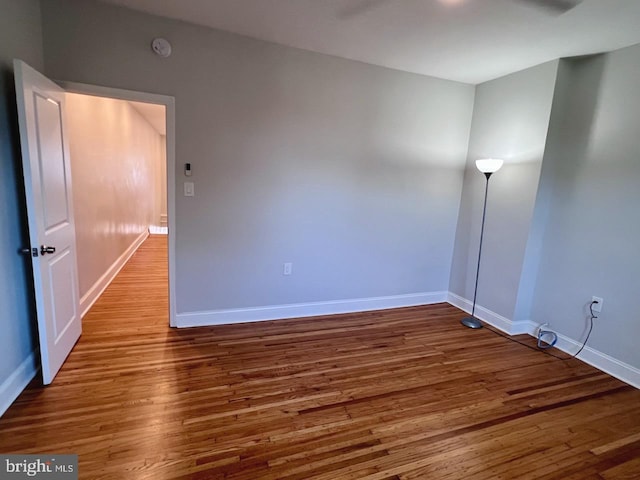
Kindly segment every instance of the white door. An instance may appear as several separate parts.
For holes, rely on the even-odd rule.
[[[64,119],[64,90],[23,62],[15,59],[14,64],[17,102],[20,131],[29,232],[39,335],[39,344],[44,385],[51,383],[81,334],[74,220],[72,205],[71,177],[69,152]]]

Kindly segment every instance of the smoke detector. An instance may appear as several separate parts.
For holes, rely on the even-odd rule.
[[[170,56],[172,52],[172,47],[168,40],[158,37],[160,38],[155,38],[152,42],[151,47],[154,52],[161,57],[166,58]]]

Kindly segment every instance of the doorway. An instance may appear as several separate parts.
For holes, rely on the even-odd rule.
[[[30,256],[32,266],[43,384],[50,384],[81,335],[82,327],[76,256],[76,234],[73,210],[72,168],[69,151],[69,133],[65,125],[66,111],[66,96],[71,92],[103,98],[105,102],[115,99],[162,105],[165,113],[166,137],[166,180],[168,225],[174,225],[175,129],[175,111],[173,98],[160,95],[148,94],[80,84],[68,84],[62,87],[17,58],[14,63],[18,117],[23,163],[24,183],[30,246],[20,248],[20,253]],[[175,326],[175,233],[173,228],[168,228],[168,267],[165,271],[169,286],[168,305],[169,326]],[[88,155],[93,156],[92,144],[99,145],[104,129],[93,130],[94,142],[88,141]],[[112,160],[107,153],[87,174],[99,174],[106,163]],[[100,293],[100,281],[106,285],[111,282],[106,271],[97,282],[98,288],[87,289]],[[100,258],[102,254],[98,246],[87,258]],[[102,149],[110,150],[113,146],[102,142]],[[101,228],[109,229],[108,219]],[[109,194],[103,191],[103,195],[108,203]],[[130,225],[124,222],[122,229],[127,230]]]
[[[80,311],[83,319],[121,270],[144,243],[151,242],[157,235],[165,238],[153,243],[167,247],[166,236],[168,232],[166,163],[166,109],[163,105],[75,93],[66,93],[65,112],[71,171]]]
[[[168,260],[169,326],[175,326],[176,311],[175,302],[175,165],[175,106],[174,97],[70,82],[58,82],[68,94],[101,99],[106,102],[113,101],[119,101],[127,104],[125,108],[131,108],[138,115],[146,120],[162,138],[162,143],[164,150],[161,154],[162,166],[164,171],[159,172],[158,177],[163,178],[164,188],[160,188],[153,194],[164,198],[156,199],[155,205],[166,205],[166,211],[159,208],[153,208],[152,220],[149,225],[149,233],[153,235],[164,234],[168,235]],[[158,112],[164,110],[164,123],[159,117]],[[156,178],[154,183],[158,184],[160,178]],[[107,284],[98,288],[103,290]],[[84,308],[83,314],[89,309]],[[80,267],[80,257],[78,261]]]

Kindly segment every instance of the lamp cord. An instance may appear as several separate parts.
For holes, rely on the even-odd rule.
[[[488,328],[486,329],[508,340],[526,347],[532,350],[543,353],[563,361],[565,361],[576,358],[582,351],[586,345],[592,332],[593,328],[593,320],[598,318],[594,313],[593,309],[593,305],[599,302],[592,301],[589,306],[590,314],[590,327],[587,335],[581,347],[575,354],[565,358],[558,356],[546,350],[537,348],[522,342],[503,334],[495,329],[486,327]]]
[[[577,353],[573,355],[573,358],[577,357],[578,354],[582,352],[582,351],[586,345],[589,338],[592,332],[593,328],[593,320],[598,318],[594,313],[593,309],[593,305],[597,303],[599,303],[595,301],[592,301],[589,306],[590,314],[590,327],[587,335],[583,344],[580,348]]]

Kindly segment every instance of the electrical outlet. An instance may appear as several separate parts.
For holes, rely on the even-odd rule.
[[[593,296],[592,298],[592,302],[596,302],[598,303],[593,304],[592,309],[594,312],[601,312],[602,310],[603,303],[603,299],[599,297]]]
[[[283,264],[283,275],[287,276],[288,275],[292,275],[292,263],[288,262]]]

